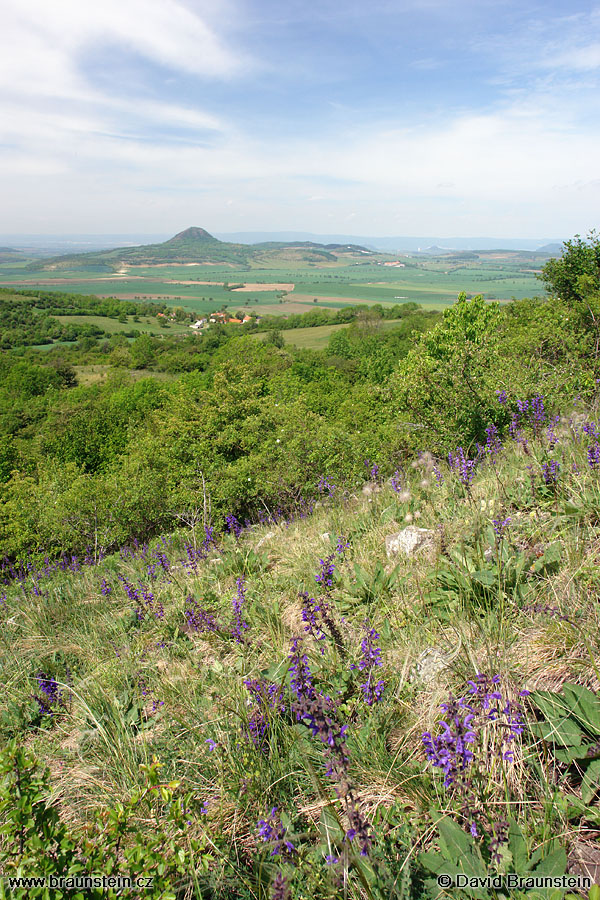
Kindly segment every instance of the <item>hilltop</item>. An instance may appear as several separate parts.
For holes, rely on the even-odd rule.
[[[29,264],[27,271],[53,271],[72,268],[91,268],[98,272],[123,272],[138,266],[158,266],[172,264],[220,265],[242,267],[255,263],[273,264],[282,257],[290,264],[297,262],[336,263],[339,257],[350,262],[355,258],[375,255],[364,246],[349,244],[320,244],[308,241],[300,242],[269,242],[252,245],[232,243],[218,240],[202,227],[192,226],[180,232],[165,242],[159,243],[91,252],[63,255],[35,261]]]

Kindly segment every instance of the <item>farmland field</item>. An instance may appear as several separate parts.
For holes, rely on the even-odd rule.
[[[367,258],[354,255],[333,262],[326,260],[316,262],[300,258],[295,250],[279,249],[260,252],[247,262],[183,263],[158,262],[143,264],[85,265],[75,261],[38,270],[26,270],[7,265],[0,269],[0,286],[31,287],[131,300],[159,301],[173,307],[180,306],[200,317],[225,307],[232,312],[245,311],[255,315],[286,315],[302,313],[318,307],[336,310],[348,305],[377,304],[387,306],[414,301],[429,309],[443,309],[453,304],[461,291],[500,301],[545,294],[536,274],[545,259],[538,254],[497,251],[477,254],[449,254],[437,256],[397,256],[374,254]],[[130,330],[162,332],[156,323],[127,323]],[[108,332],[124,330],[116,323],[97,322]],[[171,325],[171,333],[187,331],[185,326]]]

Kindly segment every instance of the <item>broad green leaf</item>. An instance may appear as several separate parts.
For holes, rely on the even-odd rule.
[[[512,854],[513,870],[517,873],[524,873],[529,868],[527,853],[527,846],[520,828],[515,819],[509,819],[509,848]]]
[[[600,789],[600,759],[594,759],[587,767],[581,786],[582,798],[584,803],[589,804],[593,799],[595,795]]]
[[[594,734],[600,734],[600,698],[590,690],[580,685],[572,683],[565,683],[563,686],[563,694],[564,694],[569,706],[582,722],[587,730]]]
[[[559,876],[565,874],[567,866],[567,854],[565,848],[559,848],[546,856],[536,867],[532,872],[532,875],[539,876]]]
[[[498,584],[498,578],[496,573],[488,569],[484,570],[479,570],[472,573],[472,580],[486,587],[492,587]]]

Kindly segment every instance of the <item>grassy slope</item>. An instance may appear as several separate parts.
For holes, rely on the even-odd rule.
[[[290,640],[304,632],[298,590],[315,591],[320,558],[333,551],[336,536],[344,533],[350,542],[329,601],[344,644],[306,639],[306,649],[317,686],[332,696],[348,688],[338,719],[349,725],[350,776],[365,816],[373,822],[376,809],[395,806],[409,830],[410,858],[436,841],[428,809],[447,810],[463,825],[458,803],[429,772],[419,734],[434,729],[449,690],[460,697],[477,672],[500,675],[503,693],[515,696],[522,687],[556,689],[567,679],[600,689],[597,661],[600,653],[598,475],[588,469],[584,448],[568,421],[562,420],[553,456],[561,464],[556,494],[544,487],[540,466],[549,453],[544,437],[524,449],[511,443],[495,465],[483,463],[469,492],[442,466],[445,482],[439,485],[427,460],[408,468],[401,495],[387,487],[367,497],[359,489],[344,502],[325,502],[309,519],[246,531],[237,544],[230,536],[193,572],[182,563],[185,532],[167,537],[160,547],[171,562],[170,572],[149,583],[146,559],[114,556],[80,574],[55,576],[40,582],[41,595],[12,586],[1,609],[5,639],[1,650],[8,704],[13,711],[33,694],[35,672],[70,673],[72,695],[66,710],[26,737],[30,748],[50,764],[53,791],[63,815],[74,825],[85,823],[94,807],[127,795],[140,780],[139,766],[156,753],[164,764],[164,778],[177,777],[208,805],[208,816],[190,821],[190,834],[205,830],[232,852],[211,865],[215,896],[261,896],[256,879],[271,877],[253,872],[251,861],[262,848],[255,823],[274,805],[290,812],[295,830],[307,833],[303,851],[318,844],[317,823],[325,807],[341,808],[324,773],[321,747],[307,729],[269,712],[270,740],[261,751],[242,735],[252,709],[242,679],[263,676],[285,687]],[[509,813],[520,821],[531,847],[544,846],[554,834],[565,848],[587,833],[584,822],[570,824],[554,801],[557,770],[544,762],[546,751],[529,732],[512,744],[515,762],[487,759],[486,809],[494,820]],[[374,673],[385,680],[383,700],[369,708],[362,701],[360,672],[347,667],[359,657],[365,619],[380,633],[384,665]],[[397,569],[386,558],[384,538],[413,519],[436,534],[434,555],[399,559]],[[148,614],[138,623],[117,576],[148,585],[164,609],[164,619]],[[185,598],[192,596],[225,624],[217,633],[183,632]],[[457,656],[431,681],[410,675],[426,649],[452,650],[458,646]],[[245,643],[237,644],[228,632],[237,577],[246,576]],[[320,888],[307,861],[296,897],[328,897],[323,856],[319,856]],[[559,548],[557,571],[534,569],[550,544]],[[490,521],[497,516],[511,519],[501,543],[495,543]],[[357,883],[357,862],[349,876],[348,897],[368,896]],[[510,574],[519,559],[527,560],[520,588],[510,584]],[[486,600],[474,570],[493,572]],[[563,790],[578,795],[577,781],[562,779]],[[99,591],[103,577],[113,588],[109,597]],[[500,574],[492,567],[500,552],[505,558]],[[499,738],[488,723],[485,740]],[[398,857],[397,871],[409,857]],[[140,709],[131,719],[131,703]]]
[[[161,327],[154,318],[154,320],[142,317],[139,322],[135,322],[131,316],[126,317],[127,321],[122,323],[116,319],[104,316],[86,315],[78,315],[68,316],[59,315],[52,317],[64,324],[88,324],[95,325],[110,334],[125,331],[135,331],[153,334],[191,334],[188,326],[175,322],[168,322],[168,328]]]

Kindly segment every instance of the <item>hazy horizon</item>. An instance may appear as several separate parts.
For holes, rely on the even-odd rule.
[[[494,249],[517,250],[535,250],[545,245],[562,243],[562,239],[552,238],[465,237],[397,235],[368,235],[287,231],[249,232],[215,232],[210,233],[219,240],[236,243],[255,244],[271,241],[311,241],[321,243],[348,243],[361,244],[383,252],[414,252],[435,246],[446,250],[489,250]],[[163,242],[174,236],[170,234],[109,233],[91,234],[0,234],[0,246],[21,250],[56,252],[56,254],[150,244]]]
[[[271,0],[111,0],[95,6],[70,0],[7,0],[3,17],[3,58],[0,64],[0,188],[3,197],[0,232],[15,234],[172,233],[193,222],[220,233],[259,231],[391,235],[504,236],[535,241],[539,234],[585,234],[597,225],[600,191],[597,164],[600,124],[600,5],[579,0],[457,0],[452,4],[438,0],[374,0],[368,7],[356,0],[324,0],[316,6]]]

